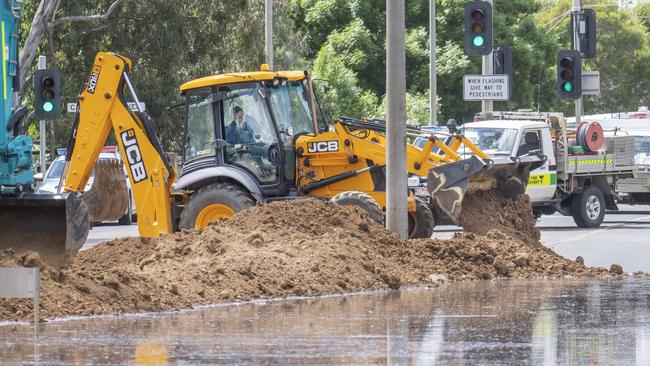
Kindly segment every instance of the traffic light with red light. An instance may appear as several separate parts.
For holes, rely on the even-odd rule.
[[[558,93],[561,99],[568,100],[578,100],[582,95],[582,58],[580,52],[573,50],[563,50],[558,53],[557,60],[557,79]]]
[[[465,4],[465,26],[464,47],[467,54],[472,55],[488,55],[492,52],[493,46],[493,32],[492,5],[486,1],[473,1]]]
[[[34,75],[34,116],[36,120],[53,120],[57,118],[61,115],[61,76],[59,71],[54,69],[44,69],[42,70],[37,70]]]

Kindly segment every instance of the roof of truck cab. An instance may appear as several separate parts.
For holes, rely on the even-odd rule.
[[[220,74],[204,77],[187,82],[181,85],[180,90],[182,94],[188,90],[222,85],[252,81],[258,81],[271,80],[277,77],[285,78],[291,81],[300,80],[305,78],[305,72],[301,71],[256,71],[252,72],[245,72]]]
[[[508,128],[512,129],[533,128],[548,128],[549,126],[547,123],[538,121],[528,120],[489,120],[485,121],[466,123],[461,126],[464,128]]]

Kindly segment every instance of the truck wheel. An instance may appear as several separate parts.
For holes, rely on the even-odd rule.
[[[236,213],[254,206],[256,202],[246,190],[236,185],[228,183],[215,183],[202,188],[193,194],[181,213],[179,228],[186,229],[203,228],[207,226],[209,222],[231,217]]]
[[[577,226],[581,228],[596,228],[600,226],[604,220],[605,210],[605,201],[604,196],[601,190],[594,186],[586,186],[581,194],[578,194],[573,197],[571,203],[571,214]]]
[[[417,197],[415,198],[416,206],[416,212],[408,212],[408,231],[410,239],[425,238],[431,238],[434,227],[434,221],[432,212],[427,203]]]
[[[372,197],[365,193],[358,191],[347,191],[340,193],[330,199],[330,202],[340,206],[352,206],[357,207],[365,211],[368,217],[369,218],[378,223],[383,225],[384,219],[383,211],[379,205]]]

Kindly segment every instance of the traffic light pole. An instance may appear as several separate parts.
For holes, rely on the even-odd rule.
[[[437,124],[437,74],[436,61],[437,57],[436,40],[437,35],[436,28],[436,0],[430,0],[430,12],[429,16],[430,26],[430,76],[429,80],[430,88],[430,116],[429,125],[433,126]]]
[[[386,228],[395,233],[402,239],[408,239],[408,218],[407,214],[408,196],[406,156],[406,62],[405,37],[405,0],[386,0],[386,26],[387,50],[386,77],[387,117],[386,136],[387,142],[386,151],[387,169],[386,202]]]
[[[490,54],[482,56],[482,75],[493,75],[493,50]],[[489,100],[482,100],[482,112],[484,113],[493,111],[493,101]],[[486,0],[492,5],[493,5],[493,0]],[[493,8],[493,15],[494,13],[494,6]]]
[[[40,171],[44,176],[46,171],[47,166],[46,157],[46,120],[39,120],[39,137],[40,155],[39,153],[40,161]],[[38,69],[41,70],[46,69],[47,65],[46,64],[46,56],[41,55],[38,59]]]
[[[571,22],[573,22],[573,28],[574,50],[580,51],[580,27],[578,14],[580,13],[581,9],[581,0],[573,0]],[[576,125],[581,122],[581,117],[583,113],[583,98],[581,97],[575,100],[575,111]]]

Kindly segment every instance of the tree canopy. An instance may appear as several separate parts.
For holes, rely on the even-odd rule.
[[[39,53],[48,55],[51,66],[59,68],[64,76],[64,94],[67,102],[73,102],[86,78],[95,53],[101,50],[113,51],[132,58],[135,65],[132,75],[140,95],[156,124],[157,131],[166,149],[179,151],[181,147],[182,125],[182,109],[170,110],[166,108],[181,101],[178,91],[180,84],[194,78],[221,72],[255,70],[264,60],[264,10],[262,1],[240,0],[216,1],[179,0],[122,0],[106,18],[88,21],[55,21],[40,41]],[[305,68],[316,76],[321,101],[330,116],[383,117],[385,110],[385,0],[275,0],[274,4],[276,69]],[[495,103],[495,109],[531,108],[572,113],[574,105],[559,100],[556,93],[555,58],[558,50],[570,48],[567,15],[572,0],[494,0],[495,45],[509,45],[513,48],[514,84],[511,101]],[[650,30],[650,8],[648,4],[619,8],[615,0],[583,0],[584,6],[594,6],[598,19],[598,53],[596,59],[585,61],[586,69],[600,71],[602,92],[598,98],[587,98],[586,113],[632,110],[649,103],[648,85],[650,62],[649,34]],[[480,107],[480,103],[462,101],[462,78],[464,74],[480,73],[481,58],[467,56],[463,50],[463,6],[466,0],[437,0],[437,53],[439,120],[442,124],[448,119],[471,120]],[[428,123],[429,82],[428,15],[429,0],[407,0],[406,30],[408,119],[410,123]],[[54,17],[60,19],[75,15],[103,14],[116,0],[80,0],[60,3]],[[25,38],[40,2],[27,2],[21,30]],[[67,116],[56,123],[58,145],[65,145],[72,116]],[[30,101],[30,92],[26,90],[25,103]]]

